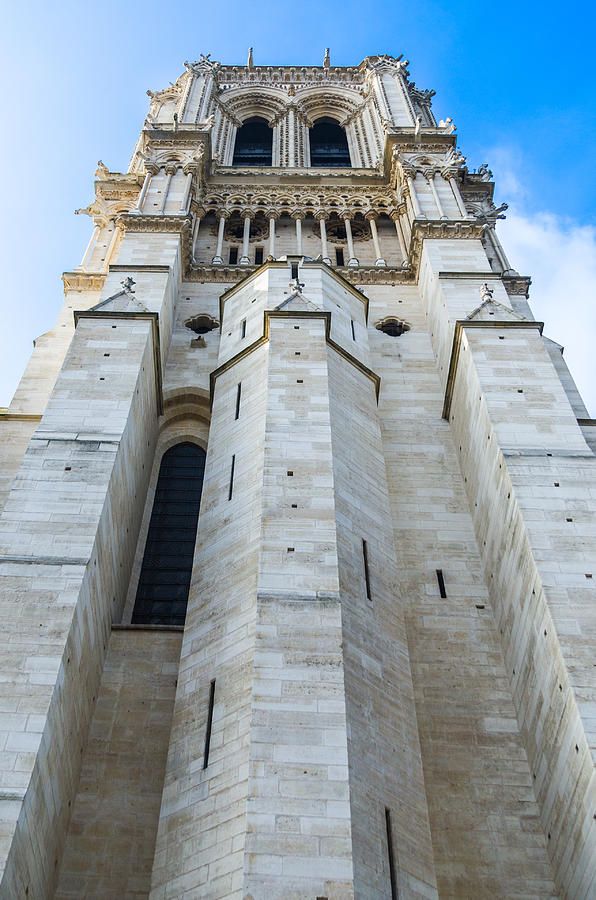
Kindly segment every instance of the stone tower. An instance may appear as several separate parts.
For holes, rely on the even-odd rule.
[[[96,171],[92,237],[80,267],[64,275],[65,303],[54,330],[40,337],[10,408],[2,414],[0,801],[3,898],[237,898],[241,900],[346,900],[350,898],[594,898],[596,866],[594,651],[596,580],[594,429],[556,345],[544,337],[527,304],[529,279],[512,270],[496,235],[491,172],[466,167],[450,120],[435,122],[429,91],[416,88],[401,57],[371,56],[355,67],[289,67],[256,66],[250,53],[247,66],[225,66],[204,55],[165,90],[155,93],[127,173]]]

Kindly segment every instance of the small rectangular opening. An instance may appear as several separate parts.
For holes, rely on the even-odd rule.
[[[393,839],[392,832],[391,814],[389,808],[385,808],[386,835],[387,841],[387,848],[389,868],[390,885],[391,893],[391,900],[398,900],[398,892],[396,872],[394,857]]]
[[[443,571],[441,569],[437,569],[436,574],[439,587],[440,595],[441,598],[445,598],[447,597],[444,579],[443,575]]]
[[[263,247],[258,247],[256,248],[255,249],[255,264],[258,265],[262,265],[263,263]]]
[[[238,258],[238,247],[229,247],[229,264],[237,264]]]
[[[246,319],[241,320],[241,338],[245,338],[246,334]]]
[[[352,340],[356,341],[355,340],[355,329],[354,320],[351,320],[351,326]]]
[[[362,539],[362,546],[363,562],[364,572],[366,591],[366,596],[367,600],[371,601],[370,579],[369,574],[368,554],[367,543],[365,539]]]
[[[297,280],[299,276],[298,271],[298,263],[296,262],[292,262],[291,265],[291,276],[292,280]]]
[[[238,383],[237,388],[236,402],[235,413],[235,420],[238,420],[239,416],[240,409],[241,395],[241,383]]]
[[[228,500],[232,500],[233,490],[234,475],[235,465],[235,454],[232,457],[230,473],[229,486],[229,491]]]
[[[344,266],[344,253],[342,248],[336,248],[335,252],[336,256],[336,265],[339,266]]]
[[[208,712],[205,739],[203,769],[207,769],[208,765],[210,746],[214,705],[215,685],[215,678],[210,683],[210,688]]]

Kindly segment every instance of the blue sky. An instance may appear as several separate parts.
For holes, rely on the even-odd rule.
[[[567,13],[558,2],[504,2],[491,6],[458,0],[356,3],[352,0],[294,4],[177,2],[170,7],[152,0],[96,3],[12,3],[4,13],[0,50],[4,135],[0,150],[5,181],[1,247],[3,281],[0,308],[4,349],[0,355],[0,406],[9,402],[30,352],[32,339],[52,327],[62,300],[61,272],[79,264],[92,228],[89,218],[72,214],[93,199],[93,172],[100,157],[111,169],[125,171],[147,108],[146,89],[161,89],[183,72],[183,62],[206,52],[225,63],[245,63],[248,45],[253,45],[256,64],[321,64],[325,46],[331,47],[332,64],[357,64],[364,56],[381,52],[406,55],[417,87],[435,89],[434,109],[438,119],[451,115],[457,126],[460,147],[473,169],[486,160],[496,175],[498,201],[512,205],[500,234],[514,266],[535,279],[530,299],[536,316],[546,321],[545,333],[567,347],[565,355],[592,413],[596,416],[596,376],[592,346],[596,337],[596,165],[593,127],[595,108],[592,31],[596,17],[592,4],[576,2]]]

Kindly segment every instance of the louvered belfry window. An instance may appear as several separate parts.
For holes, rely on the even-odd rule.
[[[318,119],[310,130],[310,154],[312,167],[351,167],[351,162],[347,139],[345,132],[338,122],[329,117],[323,117]]]
[[[272,139],[273,133],[266,120],[260,117],[252,117],[244,122],[236,134],[233,161],[233,166],[272,166]]]
[[[132,624],[184,625],[190,583],[206,455],[203,449],[189,442],[182,442],[170,448],[162,458],[132,619]]]

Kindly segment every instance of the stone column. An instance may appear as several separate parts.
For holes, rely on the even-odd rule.
[[[138,200],[137,205],[131,212],[135,214],[141,214],[143,206],[149,187],[153,172],[152,170],[147,170]]]
[[[408,262],[408,253],[401,223],[401,216],[399,210],[394,210],[389,214],[394,223],[401,253],[405,262]]]
[[[320,224],[321,240],[321,249],[323,262],[331,266],[331,260],[328,255],[326,228],[326,221],[328,217],[327,213],[323,212],[317,212],[316,217]]]
[[[188,206],[192,184],[193,175],[192,171],[186,171],[186,181],[184,193],[183,198],[181,202],[180,209],[180,213],[183,214],[188,211]]]
[[[411,174],[407,174],[406,179],[410,195],[410,197],[415,218],[426,218],[421,209],[417,195],[414,180]]]
[[[250,223],[254,214],[249,211],[244,211],[244,222],[243,239],[242,254],[238,265],[250,265],[250,260],[248,255],[250,236]]]
[[[495,230],[494,228],[487,224],[484,228],[484,233],[487,234],[497,256],[500,265],[501,265],[503,274],[512,272],[509,262],[501,245]]]
[[[196,249],[200,225],[201,220],[205,215],[205,208],[200,207],[195,210],[195,217],[193,227],[191,243],[192,251],[191,255],[194,263],[196,260]]]
[[[109,267],[111,258],[113,254],[117,240],[119,236],[120,229],[114,222],[114,229],[111,240],[106,253],[104,265],[105,270],[107,271]]]
[[[443,175],[449,183],[455,200],[462,218],[468,219],[470,217],[467,211],[460,192],[456,179],[453,174],[448,172],[449,173],[443,173]]]
[[[168,195],[173,174],[175,173],[176,167],[172,165],[168,165],[165,170],[166,174],[166,182],[165,187],[163,191],[161,204],[158,213],[163,214],[165,210]]]
[[[275,259],[275,222],[279,217],[279,213],[275,210],[270,210],[266,213],[269,219],[269,256]]]
[[[374,247],[376,258],[375,266],[380,267],[386,267],[386,261],[382,256],[379,242],[376,222],[377,214],[370,210],[365,217],[369,222],[371,230]]]
[[[212,260],[212,264],[219,265],[223,264],[222,252],[223,248],[223,242],[225,222],[229,217],[229,213],[226,209],[219,212],[219,224],[217,242],[216,253]]]
[[[430,188],[440,219],[446,219],[447,217],[441,203],[437,189],[435,180],[437,177],[437,173],[430,171],[424,175]]]
[[[99,225],[95,224],[94,228],[86,249],[83,259],[81,263],[77,268],[77,270],[81,270],[86,268],[87,264],[95,246],[98,237],[101,229]]]
[[[305,213],[301,211],[295,211],[291,213],[291,217],[295,220],[296,226],[296,253],[301,256],[303,252],[302,249],[302,221],[305,217]]]
[[[343,215],[347,239],[349,256],[348,266],[355,267],[359,266],[359,262],[354,253],[353,241],[350,217],[346,214]]]

